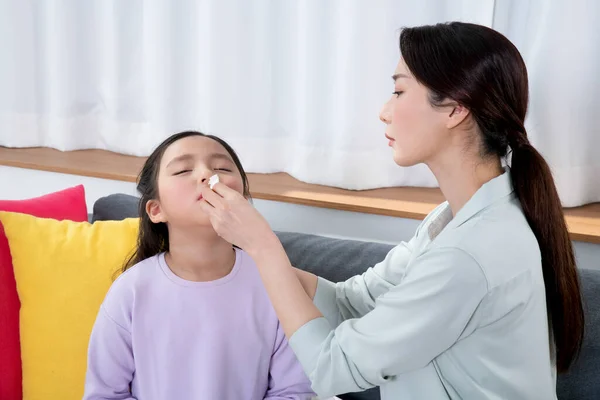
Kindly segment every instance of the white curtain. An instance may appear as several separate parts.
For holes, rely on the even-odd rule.
[[[392,90],[391,75],[399,56],[398,39],[399,27],[457,20],[489,25],[507,34],[520,48],[528,63],[531,82],[531,106],[528,125],[533,142],[545,153],[555,172],[564,204],[570,206],[600,200],[600,186],[591,179],[600,172],[600,161],[592,155],[600,139],[593,113],[599,106],[597,74],[600,70],[600,46],[592,45],[599,35],[597,2],[562,4],[540,0],[513,1],[471,0],[452,1],[366,0],[161,0],[62,0],[0,0],[0,145],[15,147],[46,146],[63,150],[99,148],[136,155],[148,155],[154,146],[172,133],[189,128],[221,136],[237,149],[248,172],[286,172],[303,181],[353,189],[393,186],[433,186],[436,182],[424,166],[402,169],[394,165],[377,112]]]

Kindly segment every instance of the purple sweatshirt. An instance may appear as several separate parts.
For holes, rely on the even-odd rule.
[[[90,338],[84,400],[116,399],[159,400],[207,400],[310,399],[314,396],[309,381],[288,344],[253,261],[245,252],[236,249],[236,260],[232,271],[226,277],[210,282],[191,282],[178,277],[167,266],[163,254],[144,260],[120,276],[111,287],[102,305]]]

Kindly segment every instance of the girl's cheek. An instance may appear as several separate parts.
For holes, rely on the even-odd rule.
[[[243,193],[243,183],[240,177],[236,177],[230,176],[224,177],[220,175],[219,178],[220,178],[220,182],[224,184],[230,188],[239,192],[239,193]]]

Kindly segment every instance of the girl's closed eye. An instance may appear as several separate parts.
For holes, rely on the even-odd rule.
[[[185,169],[174,173],[173,175],[175,176],[184,174],[192,171],[189,169]]]
[[[221,171],[228,172],[232,172],[232,170],[228,168],[214,168],[215,171]]]

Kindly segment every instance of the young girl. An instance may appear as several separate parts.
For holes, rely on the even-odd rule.
[[[234,150],[221,139],[196,132],[184,132],[172,136],[159,145],[146,162],[140,174],[137,188],[140,193],[140,228],[136,252],[123,268],[123,273],[111,287],[100,309],[90,340],[84,400],[117,399],[163,400],[207,399],[211,400],[266,399],[309,399],[314,396],[308,380],[287,342],[253,261],[248,254],[219,237],[199,205],[202,199],[200,187],[208,185],[209,178],[217,173],[222,184],[248,198],[249,190],[247,177]]]

